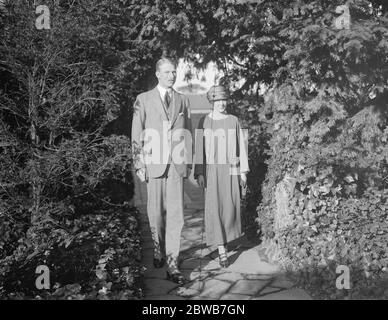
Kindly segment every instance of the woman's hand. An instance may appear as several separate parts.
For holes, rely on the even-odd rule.
[[[139,178],[141,182],[148,182],[148,179],[146,171],[144,168],[141,168],[136,171],[136,174]]]
[[[240,176],[241,177],[241,181],[240,183],[243,188],[245,188],[247,184],[247,178],[246,173],[241,173]]]
[[[203,175],[198,175],[197,180],[198,185],[202,188],[205,188],[205,180]]]

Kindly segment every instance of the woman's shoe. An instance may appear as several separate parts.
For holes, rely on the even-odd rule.
[[[220,254],[219,255],[219,263],[222,268],[227,268],[229,265],[227,254],[224,252]]]
[[[183,285],[186,283],[186,280],[180,272],[171,273],[168,271],[166,271],[167,279],[178,284]]]

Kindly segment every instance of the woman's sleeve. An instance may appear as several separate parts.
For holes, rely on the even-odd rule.
[[[200,119],[197,129],[195,131],[195,140],[194,161],[194,177],[195,179],[200,175],[206,176],[206,163],[205,146],[204,125],[204,121],[205,117],[204,117]]]
[[[248,133],[246,129],[245,130],[241,128],[239,121],[237,121],[237,138],[238,143],[237,145],[239,149],[240,167],[240,173],[246,173],[250,171],[249,167],[248,158]]]

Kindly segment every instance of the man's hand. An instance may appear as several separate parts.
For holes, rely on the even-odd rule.
[[[146,175],[146,170],[143,168],[139,169],[136,172],[137,175],[141,181],[141,182],[145,182],[147,178]]]
[[[197,180],[198,185],[202,188],[204,189],[205,187],[205,180],[203,175],[198,175]]]

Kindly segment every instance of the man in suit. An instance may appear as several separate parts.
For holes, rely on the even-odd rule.
[[[147,182],[147,209],[154,245],[154,266],[159,269],[167,262],[167,279],[182,284],[186,281],[178,269],[178,261],[181,233],[184,224],[183,187],[183,178],[187,178],[190,174],[192,162],[191,120],[188,99],[173,89],[176,78],[176,63],[170,59],[162,58],[156,64],[156,76],[159,84],[153,89],[138,95],[135,103],[132,127],[132,144],[134,159],[134,165],[136,173],[141,180]]]

